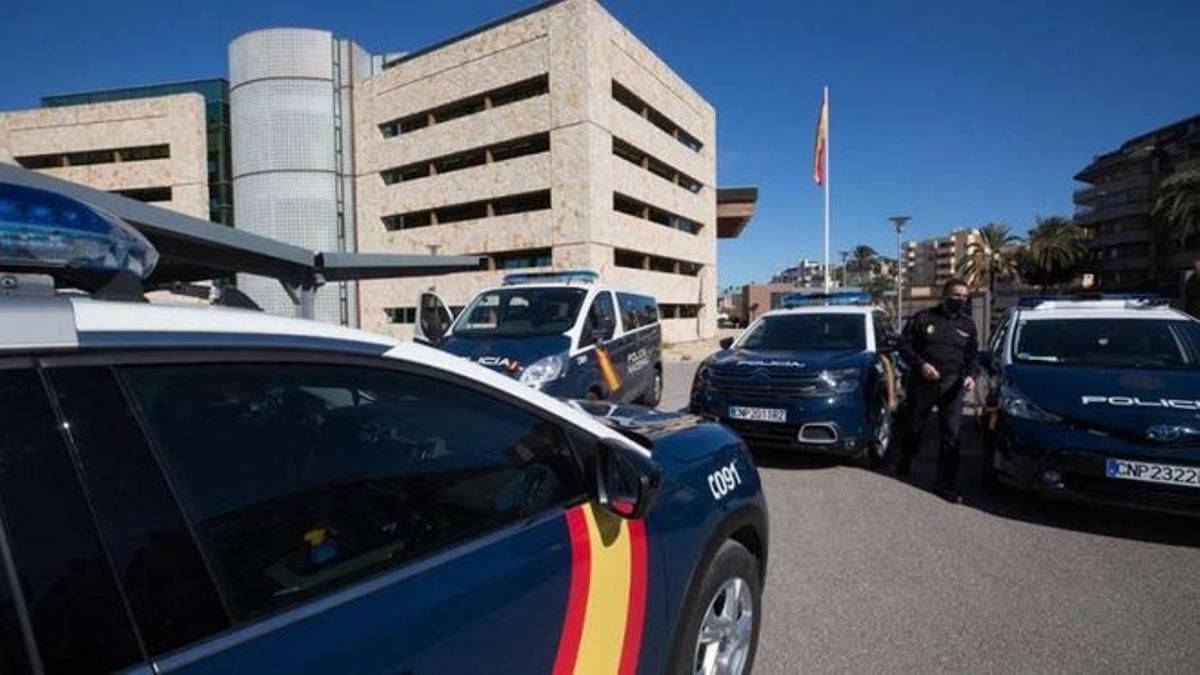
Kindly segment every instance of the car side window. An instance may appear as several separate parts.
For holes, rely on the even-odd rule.
[[[584,329],[584,334],[580,341],[581,346],[585,346],[613,338],[615,330],[615,309],[610,291],[602,291],[596,295],[591,306]]]
[[[75,458],[67,444],[69,431],[56,416],[37,373],[30,369],[0,370],[0,490],[0,506],[7,546],[20,584],[19,590],[43,673],[111,672],[144,662],[101,538],[93,525],[92,510],[80,485]],[[0,632],[0,672],[21,672],[27,655],[13,652],[11,636]],[[4,610],[0,606],[0,631],[4,631]]]
[[[123,371],[144,418],[149,421],[159,456],[235,620],[243,621],[345,585],[379,571],[445,549],[490,530],[582,498],[577,467],[561,428],[519,407],[462,385],[425,375],[357,366],[258,363],[138,366]]]
[[[641,308],[636,296],[625,293],[617,293],[624,332],[631,331],[643,325],[642,318]]]
[[[641,307],[642,320],[640,325],[650,325],[659,322],[659,315],[657,303],[653,297],[645,296],[640,296],[639,300]]]

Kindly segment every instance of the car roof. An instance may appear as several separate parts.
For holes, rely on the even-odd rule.
[[[343,353],[385,357],[461,375],[498,389],[569,421],[599,437],[613,439],[644,455],[649,451],[577,408],[544,394],[509,377],[438,349],[354,329],[308,320],[280,317],[257,311],[223,307],[98,300],[87,297],[61,294],[44,297],[0,298],[0,356],[13,356],[28,352],[140,348],[209,349],[215,348],[306,349],[327,353]]]
[[[763,314],[761,318],[790,315],[825,314],[847,314],[868,315],[878,312],[883,312],[880,308],[872,306],[852,305],[827,305],[825,306],[814,306],[791,308],[776,309]]]
[[[551,282],[538,282],[534,283],[519,283],[502,285],[485,288],[474,295],[481,295],[489,292],[522,288],[547,289],[573,288],[588,291],[608,291],[642,296],[654,298],[652,294],[634,291],[624,288],[612,286],[606,284],[586,283]]]
[[[1020,308],[1016,315],[1022,320],[1105,319],[1180,320],[1190,321],[1195,319],[1177,310],[1164,306],[1136,308],[1113,306],[1066,306],[1061,305],[1045,308]]]

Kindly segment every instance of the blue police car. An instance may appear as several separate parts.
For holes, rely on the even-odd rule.
[[[122,221],[54,193],[0,184],[0,673],[127,673],[746,673],[752,666],[762,617],[761,592],[767,561],[767,515],[758,474],[742,442],[722,426],[697,417],[605,404],[595,408],[566,403],[446,352],[340,327],[215,306],[150,304],[128,294],[153,272],[158,255],[142,236]]]
[[[981,359],[988,372],[991,408],[989,442],[985,446],[984,481],[997,482],[1043,495],[1200,515],[1200,322],[1156,300],[1137,296],[1025,297],[1001,322]]]
[[[768,312],[751,324],[735,342],[731,337],[722,342],[722,349],[700,364],[691,389],[690,410],[721,419],[752,445],[819,452],[849,458],[865,465],[876,465],[884,459],[890,444],[898,391],[895,353],[899,344],[881,309],[869,306],[869,297],[860,293],[838,293],[785,298],[787,308]]]
[[[444,327],[450,314],[444,303],[432,293],[423,294],[417,324],[419,337],[444,350],[516,378],[523,383],[560,398],[601,399],[657,406],[663,391],[662,335],[657,304],[653,297],[599,285],[594,271],[566,271],[542,273],[519,273],[507,275],[503,286],[480,291],[448,328]]]

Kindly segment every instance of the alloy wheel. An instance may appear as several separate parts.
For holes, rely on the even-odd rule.
[[[734,577],[725,582],[711,600],[701,623],[697,639],[692,672],[698,675],[742,675],[750,652],[754,627],[754,603],[748,583],[740,577]]]

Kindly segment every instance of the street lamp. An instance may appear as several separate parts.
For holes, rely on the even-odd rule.
[[[901,232],[904,226],[911,220],[911,216],[893,216],[889,218],[896,231],[897,241],[897,256],[896,285],[897,300],[896,301],[896,328],[898,334],[903,330],[902,321],[902,295],[903,271],[905,264],[902,254]]]

